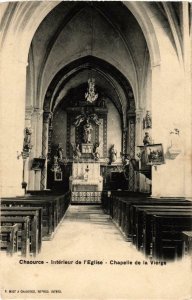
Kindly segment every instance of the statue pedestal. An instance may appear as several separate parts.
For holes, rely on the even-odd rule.
[[[93,144],[89,143],[82,143],[82,153],[85,154],[91,154],[93,151]]]

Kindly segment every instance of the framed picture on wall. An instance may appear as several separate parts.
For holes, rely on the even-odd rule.
[[[35,171],[38,171],[43,169],[45,164],[45,159],[43,158],[34,158],[33,160],[31,169]]]
[[[145,146],[146,160],[147,165],[158,165],[163,164],[165,163],[165,159],[164,155],[163,148],[162,144],[151,144],[153,145],[149,145]]]
[[[58,171],[54,172],[54,181],[62,181],[63,177],[63,176],[62,172]]]

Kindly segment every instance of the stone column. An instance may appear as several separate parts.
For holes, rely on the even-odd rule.
[[[52,112],[44,112],[43,117],[43,123],[42,140],[42,157],[46,159],[44,169],[42,170],[41,179],[41,189],[43,190],[47,188],[47,160],[48,148],[49,130],[49,123],[50,119],[52,116]]]
[[[129,112],[128,115],[128,124],[127,141],[127,153],[129,154],[130,158],[135,158],[135,121],[135,113]],[[134,172],[132,164],[129,164],[129,173],[128,186],[128,190],[130,191],[134,191],[135,189],[135,172]]]
[[[137,146],[141,145],[143,144],[142,140],[143,136],[142,138],[143,128],[143,110],[141,109],[136,109],[136,125],[135,132],[136,130],[135,142],[135,146],[137,151]]]
[[[25,188],[29,189],[29,174],[31,166],[30,164],[31,158],[31,154],[30,152],[29,157],[26,157],[25,161],[23,163],[23,181],[27,183],[27,187]],[[33,129],[32,128],[32,124],[31,122],[32,116],[34,109],[32,106],[28,106],[30,107],[26,107],[25,112],[25,127]],[[32,130],[32,135],[31,140],[32,138],[34,133]],[[32,146],[33,147],[34,147],[33,143]]]
[[[124,127],[122,131],[122,152],[123,154],[127,153],[127,145],[128,147],[127,142],[127,134],[128,128],[126,127]]]
[[[35,171],[31,169],[33,158],[39,158],[42,154],[42,122],[43,110],[38,108],[35,108],[33,111],[31,122],[32,130],[32,143],[33,147],[30,155],[29,170],[29,180],[28,189],[31,190],[40,190],[41,171]]]
[[[143,110],[141,109],[136,109],[136,116],[135,133],[135,155],[136,153],[137,155],[139,147],[138,149],[137,146],[143,145],[143,141],[142,143],[143,137]],[[145,180],[145,176],[144,176],[138,172],[135,171],[135,191],[141,191],[141,188],[139,187],[143,186],[143,181]]]

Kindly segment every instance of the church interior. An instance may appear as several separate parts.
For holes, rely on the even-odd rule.
[[[1,28],[1,59],[0,94],[1,116],[0,120],[1,134],[0,160],[1,226],[1,250],[13,255],[37,257],[43,253],[44,245],[49,249],[57,245],[57,236],[73,221],[76,227],[81,226],[81,220],[88,225],[94,214],[94,222],[109,223],[111,227],[124,237],[133,250],[147,258],[163,261],[180,259],[192,254],[192,164],[191,160],[192,138],[191,65],[191,42],[192,34],[191,19],[192,7],[189,2],[75,1],[25,1],[0,3],[2,13]],[[92,238],[88,229],[87,238]],[[117,251],[121,252],[120,244]]]

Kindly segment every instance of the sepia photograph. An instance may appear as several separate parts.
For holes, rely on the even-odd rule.
[[[192,300],[192,94],[192,3],[187,1],[44,1],[0,1],[0,174],[0,299],[103,300]]]

